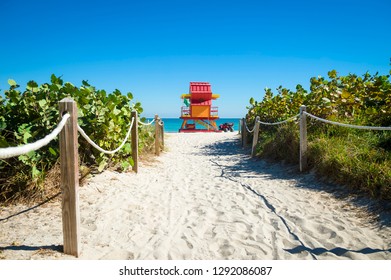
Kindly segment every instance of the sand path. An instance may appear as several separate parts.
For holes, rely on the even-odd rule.
[[[248,150],[240,148],[237,133],[221,133],[217,134],[169,134],[166,139],[167,149],[153,164],[141,164],[139,174],[129,173],[105,172],[95,176],[80,188],[81,224],[81,259],[289,259],[391,259],[391,231],[389,214],[382,215],[379,222],[374,222],[357,203],[344,199],[338,199],[324,189],[328,186],[318,183],[311,174],[302,175],[292,171],[292,167],[284,167],[249,158]],[[60,253],[62,241],[60,202],[53,202],[8,219],[3,219],[24,209],[24,205],[0,209],[0,258],[11,259],[70,259],[74,258]]]

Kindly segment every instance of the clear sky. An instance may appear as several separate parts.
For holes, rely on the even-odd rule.
[[[336,69],[342,76],[349,73],[363,74],[367,71],[386,74],[390,71],[391,43],[391,0],[381,0],[276,1],[252,0],[231,1],[197,0],[104,0],[34,0],[0,0],[0,88],[2,92],[8,88],[7,79],[13,78],[24,88],[29,79],[40,83],[49,82],[52,72],[79,87],[84,79],[98,88],[112,91],[117,88],[124,93],[132,92],[136,100],[141,102],[144,108],[144,116],[149,117],[158,114],[163,117],[179,117],[181,104],[180,94],[187,93],[190,81],[203,81],[212,83],[212,91],[222,95],[216,103],[219,108],[221,117],[242,117],[245,113],[249,98],[262,99],[265,86],[274,89],[280,85],[293,89],[299,83],[308,89],[311,76],[326,76],[329,70]]]

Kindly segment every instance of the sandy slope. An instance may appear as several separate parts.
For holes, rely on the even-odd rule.
[[[303,175],[293,172],[291,168],[268,164],[263,161],[250,159],[247,151],[239,147],[237,133],[215,134],[170,134],[166,140],[168,150],[151,165],[141,164],[139,174],[127,173],[105,172],[90,179],[80,190],[82,259],[391,259],[391,236],[390,215],[383,215],[379,223],[374,223],[356,203],[345,199],[337,199],[309,174]],[[4,218],[24,209],[23,205],[0,210],[0,258],[13,259],[43,259],[74,258],[60,253],[62,241],[60,205],[54,202],[9,219]]]

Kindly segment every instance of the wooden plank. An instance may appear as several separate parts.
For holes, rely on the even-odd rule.
[[[79,185],[79,172],[78,151],[77,108],[76,102],[69,98],[65,98],[59,102],[60,117],[69,112],[70,117],[60,134],[59,140],[60,144],[60,157],[61,179],[62,201],[63,243],[64,241],[63,247],[64,253],[78,257],[80,252],[80,224],[79,201],[79,195],[78,191]]]
[[[244,127],[244,118],[242,118],[241,121],[241,146],[244,147],[244,129],[243,131]]]
[[[136,111],[132,111],[131,113],[131,117],[134,118],[133,126],[131,132],[131,141],[132,157],[134,164],[132,168],[133,171],[137,173],[138,171],[138,144],[139,140],[138,133],[138,115]]]
[[[300,160],[299,158],[300,164],[300,170],[301,172],[306,170],[307,168],[307,145],[308,147],[307,140],[307,128],[306,115],[303,113],[306,111],[306,107],[307,106],[303,105],[300,108]]]
[[[164,152],[164,144],[165,146],[164,139],[164,123],[160,118],[161,123],[162,121],[161,130],[161,139],[162,149]]]
[[[159,119],[158,115],[155,115],[155,153],[158,157],[160,154],[160,130]]]
[[[254,157],[256,154],[256,146],[258,142],[258,140],[260,124],[259,122],[260,118],[258,115],[255,120],[255,124],[253,138],[252,146],[251,157]]]
[[[247,146],[247,142],[248,132],[246,126],[246,118],[244,118],[243,121],[243,128],[244,126],[243,131],[243,147],[246,147]]]

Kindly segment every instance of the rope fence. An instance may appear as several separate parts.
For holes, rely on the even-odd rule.
[[[69,113],[63,116],[60,122],[56,128],[49,134],[43,138],[33,143],[26,144],[21,146],[14,147],[0,148],[0,159],[5,159],[22,155],[42,148],[43,147],[47,145],[56,137],[57,137],[65,125],[70,116]]]
[[[307,112],[304,112],[304,114],[316,120],[329,124],[345,127],[356,129],[373,130],[391,130],[391,127],[382,127],[368,126],[364,126],[354,125],[342,123],[337,122],[324,119],[313,115]]]
[[[250,130],[248,127],[248,125],[245,121],[244,123],[245,127],[248,133],[253,133],[255,128],[255,124],[253,128],[253,129]]]
[[[155,137],[156,155],[159,155],[160,149],[164,148],[164,123],[156,114],[154,120],[148,123],[144,123],[138,120],[137,111],[131,112],[131,121],[129,128],[125,137],[121,144],[115,150],[109,151],[98,146],[84,131],[77,123],[77,106],[75,101],[69,98],[65,98],[59,102],[59,115],[63,117],[55,129],[43,138],[35,142],[15,147],[0,148],[0,160],[18,156],[37,150],[48,144],[59,135],[60,165],[60,183],[63,196],[62,201],[63,246],[64,253],[78,257],[80,253],[80,227],[79,198],[78,193],[79,181],[78,140],[77,133],[84,137],[88,143],[101,152],[108,154],[113,154],[119,151],[125,144],[131,135],[132,156],[134,164],[132,168],[137,174],[138,170],[138,124],[148,126],[155,122]]]
[[[273,123],[263,122],[259,120],[259,116],[257,116],[252,130],[248,130],[248,125],[246,122],[246,118],[242,118],[241,123],[242,127],[241,136],[241,141],[242,147],[246,146],[248,141],[247,142],[248,134],[253,133],[253,139],[252,143],[251,156],[254,157],[256,153],[256,146],[258,142],[258,137],[260,129],[260,124],[265,125],[280,125],[294,120],[299,119],[300,139],[300,157],[299,161],[300,167],[300,171],[304,171],[307,167],[307,149],[308,145],[307,136],[307,123],[306,116],[318,121],[329,124],[334,125],[356,129],[375,130],[385,130],[391,131],[391,127],[364,126],[341,123],[324,119],[311,114],[306,111],[306,106],[302,105],[300,108],[300,113],[287,119],[283,121]]]
[[[145,123],[139,120],[138,123],[144,126],[148,126],[155,122],[155,120],[154,118],[151,122]]]
[[[273,123],[269,123],[260,121],[258,121],[260,124],[272,126],[275,125],[280,125],[286,123],[290,121],[296,120],[299,116],[300,118],[300,114],[298,114],[296,115],[291,117],[283,121]]]
[[[127,141],[131,133],[132,128],[134,123],[134,117],[133,117],[128,131],[122,143],[116,149],[109,151],[104,149],[99,146],[92,140],[90,138],[78,124],[77,127],[77,128],[80,133],[86,140],[86,141],[96,149],[101,152],[107,154],[113,154],[119,151],[124,145]]]

